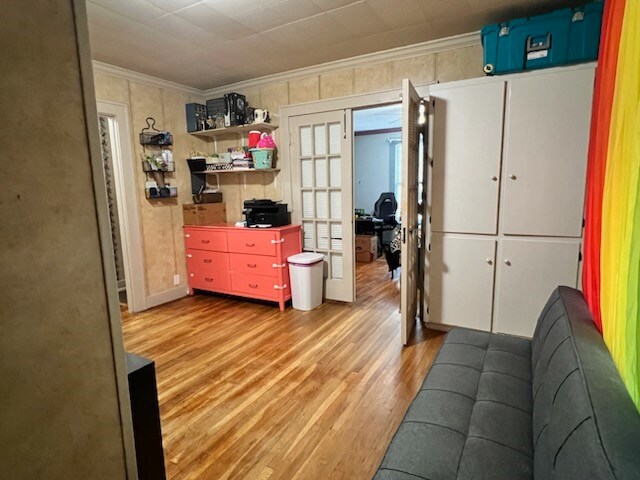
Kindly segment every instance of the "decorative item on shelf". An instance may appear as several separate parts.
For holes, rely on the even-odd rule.
[[[231,126],[242,125],[246,123],[245,116],[246,100],[246,96],[236,93],[224,94],[225,112],[225,126]]]
[[[250,149],[254,164],[255,169],[271,169],[273,166],[273,158],[276,145],[271,135],[266,133],[262,133],[256,145],[256,148]]]
[[[186,114],[187,130],[188,133],[204,130],[208,128],[207,123],[208,118],[207,115],[207,109],[206,105],[201,104],[197,103],[190,103],[185,105]]]
[[[169,131],[161,131],[155,128],[156,120],[152,117],[147,117],[146,120],[147,126],[141,130],[140,137],[140,143],[144,146],[154,146],[158,147],[171,146],[173,143],[173,138]]]
[[[251,123],[269,123],[270,120],[270,116],[268,111],[263,109],[255,109],[254,114],[253,122]]]

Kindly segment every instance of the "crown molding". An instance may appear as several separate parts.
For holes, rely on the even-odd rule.
[[[367,66],[389,61],[401,60],[421,55],[445,51],[460,48],[479,45],[481,41],[479,31],[453,36],[381,51],[296,69],[212,88],[201,92],[207,99],[227,93],[253,87],[263,86],[267,84],[285,81],[352,68]]]
[[[166,88],[184,92],[197,96],[202,99],[216,97],[228,92],[311,76],[352,68],[367,66],[389,61],[401,60],[426,54],[473,46],[480,44],[480,35],[478,31],[469,33],[395,48],[320,64],[268,75],[204,90],[192,87],[95,60],[92,61],[94,72],[113,76],[160,88]]]
[[[160,88],[171,89],[195,95],[204,99],[204,91],[197,88],[184,85],[174,82],[120,67],[95,60],[92,61],[94,74],[99,73],[113,76]]]

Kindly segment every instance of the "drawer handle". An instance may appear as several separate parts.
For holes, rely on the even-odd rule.
[[[254,247],[255,245],[255,243],[245,243],[245,246],[248,247]]]
[[[204,259],[203,262],[208,264],[211,263],[212,263],[212,259]]]
[[[274,264],[276,263],[272,264],[272,268],[284,268],[286,267],[286,263],[278,264]]]
[[[213,278],[209,278],[205,277],[205,281],[209,282],[213,282]]]
[[[201,243],[205,244],[209,244],[210,242],[210,240],[201,240]]]
[[[257,264],[247,264],[247,267],[252,268],[256,268],[257,266]]]
[[[257,289],[258,287],[258,285],[256,284],[249,284],[249,287],[253,289]]]
[[[270,244],[275,244],[284,243],[285,241],[285,239],[283,238],[279,240],[271,240]]]
[[[193,255],[191,254],[187,254],[186,257],[188,258],[192,258]]]
[[[277,285],[274,285],[274,289],[279,290],[283,290],[287,288],[287,284],[285,284],[281,286]]]

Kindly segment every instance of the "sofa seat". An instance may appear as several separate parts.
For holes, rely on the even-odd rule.
[[[376,480],[425,478],[432,480],[531,479],[533,467],[532,443],[531,344],[530,340],[464,329],[454,329],[449,332],[426,379],[406,415],[391,444]]]
[[[640,416],[623,384],[605,344],[597,331],[581,292],[567,287],[559,287],[552,295],[541,314],[532,340],[465,329],[454,329],[449,332],[427,376],[394,436],[373,480],[639,480],[640,476]]]

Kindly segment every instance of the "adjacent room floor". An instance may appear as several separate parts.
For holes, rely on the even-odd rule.
[[[296,479],[371,479],[390,439],[419,387],[442,341],[443,333],[423,329],[419,324],[411,347],[401,348],[397,280],[390,282],[384,259],[375,262],[357,265],[357,301],[353,304],[327,302],[311,312],[300,312],[289,308],[281,314],[276,306],[202,294],[187,298],[135,315],[123,313],[126,350],[155,359],[156,365],[167,474],[170,480],[195,479],[291,480]]]

